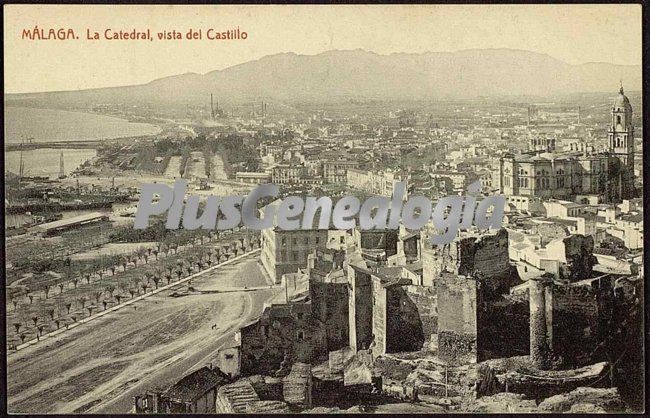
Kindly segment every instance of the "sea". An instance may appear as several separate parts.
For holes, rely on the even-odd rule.
[[[22,139],[31,138],[31,142],[74,141],[106,139],[155,134],[160,132],[160,128],[154,125],[143,123],[133,123],[121,118],[85,113],[59,110],[19,107],[5,107],[5,143],[21,143]],[[56,177],[59,173],[61,152],[63,153],[64,167],[64,173],[68,175],[87,160],[95,156],[97,151],[90,149],[53,149],[44,148],[23,151],[24,173],[28,176],[43,176]],[[5,152],[5,170],[18,174],[20,162],[20,151],[15,151]]]

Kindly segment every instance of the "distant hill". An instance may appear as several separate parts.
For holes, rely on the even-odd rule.
[[[19,94],[5,95],[6,104],[35,103],[45,106],[86,106],[97,103],[206,104],[206,95],[212,93],[223,103],[242,103],[262,97],[288,101],[306,101],[354,98],[397,99],[438,99],[471,98],[480,96],[525,95],[545,96],[566,93],[595,92],[617,92],[619,79],[623,79],[626,90],[641,90],[642,67],[597,63],[571,65],[544,54],[512,49],[474,49],[447,53],[428,52],[419,54],[401,53],[382,55],[362,50],[330,51],[315,55],[299,55],[292,53],[281,53],[202,75],[190,73],[158,79],[142,85],[62,92]]]

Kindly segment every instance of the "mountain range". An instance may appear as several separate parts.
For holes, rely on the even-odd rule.
[[[398,53],[383,55],[358,49],[354,50],[334,50],[314,55],[300,55],[293,53],[281,53],[204,74],[189,73],[157,79],[145,84],[138,85],[60,92],[14,94],[4,95],[7,105],[35,102],[45,106],[87,106],[99,103],[148,104],[206,104],[209,93],[222,103],[243,103],[262,98],[285,101],[311,101],[349,99],[462,99],[483,96],[502,96],[517,95],[546,96],[566,93],[617,92],[620,79],[628,90],[640,90],[642,83],[642,66],[613,64],[600,62],[572,65],[547,55],[524,50],[502,49],[476,49],[453,52]]]

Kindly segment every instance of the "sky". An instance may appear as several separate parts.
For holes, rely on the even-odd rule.
[[[311,55],[334,49],[345,50],[359,48],[381,54],[455,51],[467,49],[500,48],[522,49],[546,54],[571,64],[598,62],[631,65],[642,65],[642,29],[641,6],[637,4],[613,5],[384,5],[242,6],[21,5],[4,5],[5,92],[12,93],[84,89],[145,83],[158,78],[190,72],[204,73],[283,52]],[[158,31],[175,29],[184,34],[190,29],[202,29],[204,39],[164,41],[86,40],[86,31],[98,32],[102,38],[105,30],[147,30],[155,36]],[[36,40],[22,39],[23,30],[36,27],[44,29],[73,29],[79,40]],[[248,34],[247,40],[219,41],[205,39],[209,28],[220,31],[238,28]]]

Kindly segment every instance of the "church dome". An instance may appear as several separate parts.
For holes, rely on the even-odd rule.
[[[614,103],[613,107],[617,109],[626,109],[632,110],[629,100],[625,95],[624,92],[622,85],[620,89],[620,90],[615,102]]]

